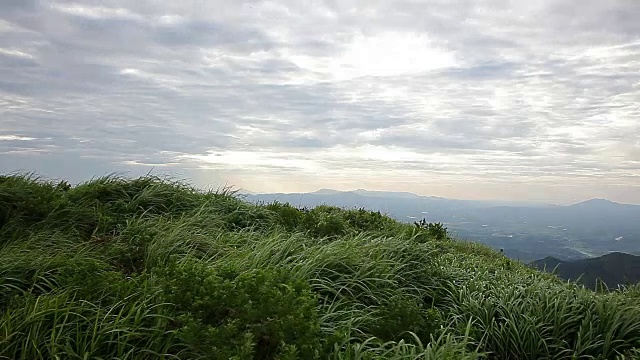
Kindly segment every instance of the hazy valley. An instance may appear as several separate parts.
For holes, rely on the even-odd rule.
[[[254,202],[287,202],[295,206],[308,207],[325,204],[348,208],[363,208],[381,212],[402,222],[413,222],[424,218],[429,222],[442,222],[453,236],[485,244],[495,249],[502,249],[507,256],[526,263],[550,256],[563,260],[573,260],[600,256],[614,251],[640,255],[640,206],[621,204],[601,199],[595,199],[568,206],[558,206],[541,204],[459,200],[436,197],[420,196],[409,193],[363,191],[340,192],[332,190],[321,190],[313,193],[273,194],[244,194],[247,200]]]

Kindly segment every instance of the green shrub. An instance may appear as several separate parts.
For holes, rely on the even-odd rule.
[[[395,221],[378,211],[370,211],[363,208],[355,210],[346,210],[341,213],[350,228],[356,232],[380,232],[386,230],[397,228],[397,224]]]
[[[414,339],[412,334],[414,334],[420,339],[429,339],[431,335],[436,333],[441,324],[439,311],[433,308],[427,309],[421,298],[400,293],[391,296],[387,299],[383,300],[382,304],[376,308],[375,319],[369,332],[375,337],[384,341],[395,341],[404,340],[410,344]]]
[[[447,238],[447,228],[441,223],[427,223],[425,218],[420,221],[413,224],[420,229],[424,229],[428,235],[434,239],[439,240],[443,240]]]
[[[345,235],[347,232],[348,227],[346,222],[342,215],[342,211],[340,208],[331,206],[321,205],[305,212],[304,218],[302,222],[302,230],[309,233],[313,236],[319,238],[334,238]]]
[[[294,207],[288,203],[284,204],[277,202],[275,202],[264,206],[269,210],[276,214],[276,223],[281,226],[287,231],[292,232],[298,230],[302,223],[305,216],[304,212]]]
[[[238,202],[235,208],[222,216],[224,220],[228,230],[233,231],[249,230],[260,231],[267,231],[273,224],[273,214],[270,212],[263,208],[256,208],[244,203]]]
[[[0,176],[0,235],[1,233],[0,241],[12,238],[33,226],[44,221],[57,208],[64,205],[64,197],[65,191],[50,182],[39,181],[35,178],[27,176]]]
[[[276,269],[258,269],[241,272],[230,268],[216,269],[193,260],[187,260],[180,264],[174,263],[161,274],[164,295],[167,301],[175,305],[180,318],[178,334],[187,346],[188,357],[206,357],[214,359],[229,359],[241,353],[241,358],[253,358],[276,359],[293,350],[298,357],[308,359],[318,358],[320,348],[317,300],[305,282],[291,280],[284,271]]]

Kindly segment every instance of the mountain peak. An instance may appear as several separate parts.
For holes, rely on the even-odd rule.
[[[571,206],[589,206],[616,205],[620,205],[622,204],[618,203],[605,199],[601,198],[595,198],[580,202],[579,202]]]
[[[312,193],[312,194],[323,195],[331,195],[341,193],[341,192],[336,190],[324,188],[322,189],[320,189]]]
[[[373,190],[357,189],[350,192],[360,195],[368,196],[383,197],[387,197],[410,198],[417,198],[421,196],[414,193],[408,192],[403,192],[385,191]]]

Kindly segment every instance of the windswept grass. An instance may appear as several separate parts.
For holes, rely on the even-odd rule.
[[[153,177],[130,179],[106,177],[73,187],[63,182],[48,182],[26,176],[0,176],[0,359],[485,359],[639,359],[640,340],[640,291],[635,287],[600,294],[528,268],[481,245],[448,239],[440,226],[401,224],[377,212],[323,206],[312,209],[298,209],[287,204],[250,205],[229,192],[201,192],[181,183]]]

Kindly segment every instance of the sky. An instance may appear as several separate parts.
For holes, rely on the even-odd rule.
[[[74,183],[113,173],[131,177],[150,173],[182,179],[201,187],[232,187],[258,192],[307,192],[323,188],[403,191],[454,198],[541,201],[563,204],[599,197],[632,204],[640,201],[640,0],[497,0],[493,1],[417,0],[289,0],[273,1],[217,0],[204,1],[142,0],[85,1],[5,0],[0,1],[0,174],[32,172],[45,178],[67,179]]]

